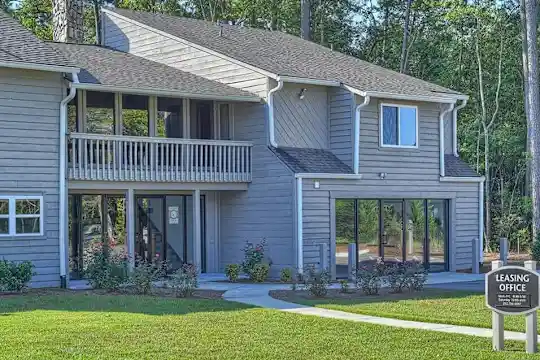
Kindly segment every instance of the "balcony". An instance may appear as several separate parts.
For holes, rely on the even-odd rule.
[[[71,133],[68,137],[68,175],[70,180],[119,181],[163,182],[250,182],[252,167],[252,143],[235,141],[207,140],[145,137],[133,137],[114,135],[105,135],[81,133]]]

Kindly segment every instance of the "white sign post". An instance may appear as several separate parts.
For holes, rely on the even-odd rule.
[[[526,353],[537,353],[537,341],[538,337],[537,328],[537,310],[540,304],[540,277],[536,270],[536,261],[525,261],[525,267],[513,266],[503,266],[503,261],[492,261],[492,270],[486,274],[486,304],[492,311],[493,348],[496,352],[504,349],[504,315],[526,315]]]

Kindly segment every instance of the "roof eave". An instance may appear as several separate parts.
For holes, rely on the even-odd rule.
[[[188,98],[210,100],[244,102],[262,102],[261,98],[255,95],[251,96],[231,95],[222,95],[208,94],[192,93],[165,89],[145,88],[135,88],[120,86],[115,86],[98,84],[80,83],[73,83],[70,85],[78,89],[95,91],[128,93],[132,94],[166,96],[182,98]]]
[[[74,67],[54,65],[43,64],[31,63],[27,62],[5,61],[0,61],[0,67],[4,67],[11,68],[33,70],[44,71],[66,73],[79,73],[81,68]]]
[[[343,88],[351,92],[364,97],[368,96],[378,98],[384,98],[397,100],[420,101],[426,102],[445,103],[455,103],[459,100],[468,100],[469,97],[467,95],[459,94],[448,94],[451,96],[439,96],[435,95],[431,96],[423,95],[415,95],[399,94],[387,92],[373,91],[363,91],[345,84],[343,84]]]

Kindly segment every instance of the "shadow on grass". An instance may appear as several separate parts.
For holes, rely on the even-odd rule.
[[[182,315],[199,312],[237,311],[254,307],[248,305],[217,299],[187,298],[168,298],[152,296],[134,295],[98,294],[82,291],[66,291],[62,292],[57,291],[49,293],[43,293],[7,296],[0,297],[0,316],[8,316],[13,313],[41,310],[77,312],[113,312],[134,313],[152,315]]]
[[[270,294],[274,298],[294,303],[310,305],[340,304],[344,305],[367,304],[397,302],[405,300],[451,299],[482,295],[476,291],[461,291],[438,289],[427,288],[419,292],[389,293],[386,289],[381,289],[380,295],[365,295],[356,291],[344,294],[336,289],[330,289],[326,297],[315,297],[311,295],[306,291],[278,290],[271,291]]]

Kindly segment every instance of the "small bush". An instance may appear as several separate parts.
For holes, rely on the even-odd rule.
[[[255,264],[253,269],[251,270],[250,275],[250,280],[254,281],[255,282],[263,282],[267,279],[269,272],[270,267],[268,264],[264,263],[258,263],[260,264]]]
[[[92,287],[96,289],[105,289],[109,291],[117,290],[118,288],[128,280],[128,260],[126,255],[122,253],[113,252],[107,243],[102,243],[100,242],[93,245],[86,255],[88,261],[84,273]]]
[[[536,241],[534,241],[531,247],[531,256],[534,261],[540,261],[540,233],[537,237]]]
[[[142,259],[138,259],[135,267],[130,275],[130,281],[133,286],[136,293],[145,295],[150,293],[153,286],[153,282],[158,280],[166,275],[166,270],[167,266],[161,262],[157,261],[153,263],[146,261]]]
[[[281,282],[286,283],[291,282],[293,277],[293,273],[292,269],[288,268],[282,268],[280,272],[280,280]]]
[[[184,264],[183,266],[171,275],[166,285],[171,288],[174,292],[176,297],[187,297],[192,296],[196,288],[198,288],[198,272],[196,266],[189,264]]]
[[[340,292],[343,293],[349,293],[350,289],[349,283],[348,280],[343,279],[339,281],[340,287]]]
[[[14,262],[5,260],[0,260],[0,292],[5,291],[22,291],[35,273],[33,272],[34,266],[30,261],[26,261],[19,263]]]
[[[360,291],[366,295],[378,295],[381,285],[381,272],[371,267],[362,266],[359,267],[354,275],[356,289]]]
[[[309,266],[305,272],[303,277],[304,279],[304,286],[306,290],[310,292],[310,294],[316,297],[322,297],[326,296],[330,284],[331,276],[328,270],[325,269],[320,271],[317,271],[314,266]]]
[[[300,290],[303,286],[304,279],[302,274],[298,272],[296,272],[292,280],[291,289],[292,291]]]
[[[386,274],[386,282],[393,293],[400,293],[407,289],[410,291],[417,291],[422,290],[427,279],[427,271],[424,267],[423,264],[417,261],[407,261],[403,262],[399,262],[387,265]]]
[[[247,242],[243,249],[244,253],[244,260],[242,263],[242,271],[252,279],[251,273],[255,268],[259,264],[266,263],[270,268],[271,264],[271,260],[265,259],[266,241],[264,238],[260,243],[255,245],[251,242]]]
[[[230,282],[236,282],[240,274],[241,266],[237,264],[228,264],[225,269],[225,273]]]
[[[388,265],[386,272],[386,278],[385,280],[389,287],[392,293],[399,293],[403,292],[403,289],[407,288],[408,284],[408,278],[405,269],[404,263],[399,262]]]
[[[427,280],[428,272],[426,268],[420,262],[414,261],[408,261],[405,266],[407,275],[407,286],[410,291],[422,291]]]

